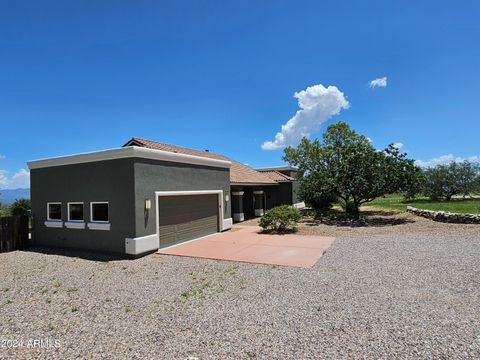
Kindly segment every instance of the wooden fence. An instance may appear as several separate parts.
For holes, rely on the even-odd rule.
[[[29,240],[29,216],[11,216],[9,217],[0,217],[0,253],[12,251],[24,248],[28,246]]]

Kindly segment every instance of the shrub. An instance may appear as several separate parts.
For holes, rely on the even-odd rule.
[[[291,206],[287,205],[281,205],[266,211],[260,220],[260,226],[265,230],[277,232],[296,231],[297,224],[301,217],[301,214],[299,210]]]

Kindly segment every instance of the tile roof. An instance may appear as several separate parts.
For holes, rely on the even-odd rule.
[[[231,162],[230,175],[230,182],[236,184],[256,184],[273,185],[278,183],[272,179],[267,175],[260,172],[248,166],[238,162],[223,155],[205,151],[192,149],[174,145],[167,144],[135,137],[132,137],[124,146],[135,144],[136,145],[159,150],[198,156],[215,159],[226,160]]]
[[[259,169],[261,170],[256,170],[267,176],[272,180],[278,182],[290,182],[295,180],[294,178],[286,175],[276,170],[265,170]]]

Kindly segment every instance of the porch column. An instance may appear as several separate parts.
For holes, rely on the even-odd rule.
[[[253,191],[254,197],[254,212],[255,216],[262,216],[264,213],[264,192],[263,190]]]
[[[232,195],[232,203],[233,219],[235,222],[239,222],[244,221],[243,202],[243,196],[244,192],[242,191],[236,191],[231,193]]]

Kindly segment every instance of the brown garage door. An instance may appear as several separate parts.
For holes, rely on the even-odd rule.
[[[215,194],[207,194],[205,195],[196,195],[162,196],[159,197],[159,229],[160,247],[164,247],[170,245],[190,240],[213,233],[218,232],[218,196]]]

